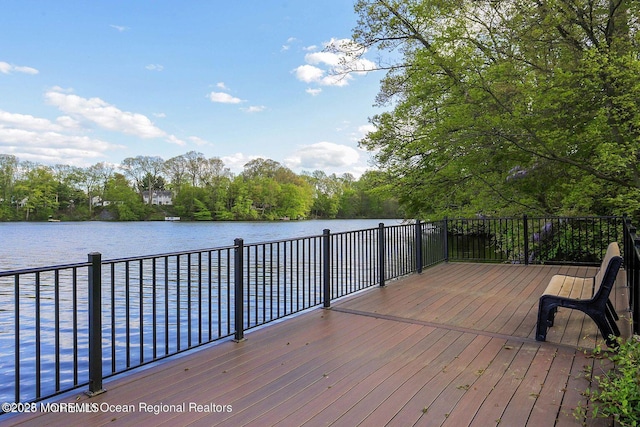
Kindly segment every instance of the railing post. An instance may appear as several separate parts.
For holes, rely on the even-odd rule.
[[[386,249],[385,246],[385,234],[384,223],[379,223],[378,234],[378,258],[379,266],[380,286],[383,287],[385,286],[385,278],[386,274],[385,261],[386,263],[385,254]]]
[[[447,262],[449,261],[449,248],[448,227],[448,219],[446,216],[443,221],[444,227],[444,249],[443,247],[444,255],[444,261]]]
[[[239,342],[244,340],[244,279],[243,275],[244,263],[244,248],[243,239],[238,238],[234,240],[234,298],[235,330],[234,341]]]
[[[417,218],[415,225],[415,242],[416,270],[418,273],[422,273],[423,267],[423,253],[422,230],[422,226],[421,221]]]
[[[105,392],[102,385],[102,348],[101,289],[102,284],[101,281],[102,276],[101,269],[102,264],[100,253],[91,253],[87,255],[90,265],[88,268],[88,322],[89,370],[89,389],[87,394],[91,396]]]
[[[634,276],[633,281],[629,289],[630,299],[630,308],[632,312],[633,334],[640,334],[640,265],[638,265],[638,261],[637,255],[640,250],[640,238],[636,236],[634,238],[634,249],[633,247],[635,262],[635,266],[633,276]]]
[[[524,264],[527,265],[529,264],[529,235],[528,218],[527,214],[523,214],[524,232]]]
[[[322,261],[323,269],[322,267],[323,277],[323,308],[330,308],[331,300],[331,250],[330,246],[331,244],[330,229],[323,229],[322,246]]]

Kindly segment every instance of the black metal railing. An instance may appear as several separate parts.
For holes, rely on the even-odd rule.
[[[604,217],[529,217],[525,215],[523,217],[501,218],[447,219],[447,227],[449,250],[449,259],[453,261],[500,262],[507,262],[527,264],[576,264],[599,265],[609,243],[613,241],[623,242],[623,217],[616,216]]]
[[[634,334],[640,334],[640,236],[638,236],[636,227],[632,226],[630,218],[625,218],[624,225],[625,232],[624,235],[624,244],[623,263],[626,274],[627,285],[629,297],[629,306],[631,314],[632,328]]]
[[[571,262],[590,263],[593,257],[601,257],[610,241],[622,241],[623,221],[620,217],[588,218],[524,218],[446,220],[433,222],[415,222],[402,225],[336,233],[326,230],[320,235],[285,240],[247,244],[240,238],[228,247],[102,261],[100,253],[89,254],[87,262],[60,266],[0,272],[0,346],[9,357],[0,360],[0,400],[22,402],[41,400],[74,388],[88,386],[89,393],[101,393],[103,379],[190,349],[225,338],[243,339],[245,331],[320,305],[329,308],[333,300],[373,286],[383,286],[389,281],[446,260],[520,263]],[[640,260],[636,243],[636,259],[630,258],[627,264],[634,281],[631,304],[634,309],[634,325],[638,324],[638,281],[640,277]],[[633,244],[624,239],[625,260]]]
[[[13,350],[13,355],[0,361],[0,400],[22,402],[41,400],[74,388],[88,386],[90,394],[101,393],[103,379],[190,349],[228,337],[243,340],[244,331],[319,305],[330,306],[332,300],[413,272],[445,259],[443,250],[445,231],[443,225],[418,223],[353,231],[333,234],[327,229],[322,235],[286,240],[246,244],[239,238],[229,247],[107,260],[102,260],[99,253],[89,254],[87,262],[69,265],[0,272],[0,296],[4,300],[0,312],[0,347]]]

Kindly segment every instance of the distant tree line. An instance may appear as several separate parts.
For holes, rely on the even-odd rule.
[[[156,156],[140,156],[125,158],[118,167],[103,162],[87,167],[61,165],[49,166],[28,161],[21,161],[13,155],[0,154],[0,220],[9,221],[59,219],[64,220],[83,220],[98,219],[128,221],[162,219],[167,216],[179,216],[183,220],[263,220],[325,218],[379,218],[402,217],[402,213],[395,198],[390,195],[381,172],[369,171],[356,180],[351,174],[329,175],[319,170],[297,174],[276,161],[259,158],[248,162],[241,173],[233,174],[218,157],[207,158],[200,152],[192,151],[166,160]],[[170,195],[159,205],[155,195]]]

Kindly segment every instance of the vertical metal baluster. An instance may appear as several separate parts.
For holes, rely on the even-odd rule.
[[[210,342],[213,336],[212,332],[213,310],[213,281],[212,276],[213,272],[212,267],[212,263],[213,251],[208,251],[207,260],[207,267],[208,283],[207,287],[208,293],[208,337]]]
[[[274,285],[273,287],[274,279],[274,262],[273,243],[269,243],[269,268],[270,274],[269,278],[270,308],[270,318],[273,319],[274,313]],[[278,299],[276,296],[276,304],[280,304]]]
[[[144,308],[143,304],[144,298],[144,291],[143,293],[144,285],[144,276],[143,261],[142,258],[139,262],[139,297],[139,345],[139,362],[140,364],[144,363]]]
[[[78,296],[77,287],[77,269],[75,266],[72,270],[72,293],[73,315],[73,382],[74,386],[78,386],[78,301],[77,294]]]
[[[59,270],[56,269],[54,273],[54,306],[55,338],[55,388],[56,392],[60,391],[60,362],[61,358],[60,333],[60,298],[59,275]]]
[[[198,251],[198,312],[198,344],[202,343],[202,300],[202,253]]]
[[[177,255],[176,258],[176,347],[176,351],[181,351],[181,278],[180,255]]]
[[[192,279],[191,275],[192,261],[192,254],[186,254],[187,258],[187,321],[187,348],[190,348],[192,345],[192,307],[191,309],[192,301]]]
[[[277,285],[277,298],[278,302],[277,307],[277,316],[280,317],[281,313],[281,306],[284,301],[281,298],[281,285],[280,281],[281,273],[281,255],[280,251],[281,245],[279,241],[276,245],[276,263],[277,261],[276,270],[277,270],[276,277],[278,278]]]
[[[170,346],[169,341],[170,330],[169,329],[169,257],[165,255],[164,260],[164,323],[164,329],[165,327],[164,338],[165,343],[164,345],[165,351],[165,355],[168,355]]]
[[[115,263],[110,263],[111,278],[110,282],[111,290],[111,351],[111,373],[116,373],[116,315],[115,292]]]
[[[36,398],[41,398],[41,309],[41,293],[40,272],[35,272],[35,284],[36,296],[35,306],[36,314],[35,312],[36,324],[35,332],[36,370]],[[16,350],[19,354],[20,347],[16,347]],[[20,401],[20,399],[16,399],[16,403]]]
[[[152,339],[153,343],[152,356],[153,360],[157,360],[157,259],[155,256],[152,260]]]
[[[130,357],[131,357],[130,352],[130,293],[130,262],[126,260],[125,265],[125,312],[126,344],[126,367],[130,368],[131,364]]]

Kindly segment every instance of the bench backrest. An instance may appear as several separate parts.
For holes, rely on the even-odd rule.
[[[605,293],[607,299],[615,281],[619,269],[622,263],[622,258],[620,255],[620,250],[617,242],[613,242],[608,245],[606,253],[599,270],[594,278],[594,294],[593,299],[597,299],[601,293]]]

